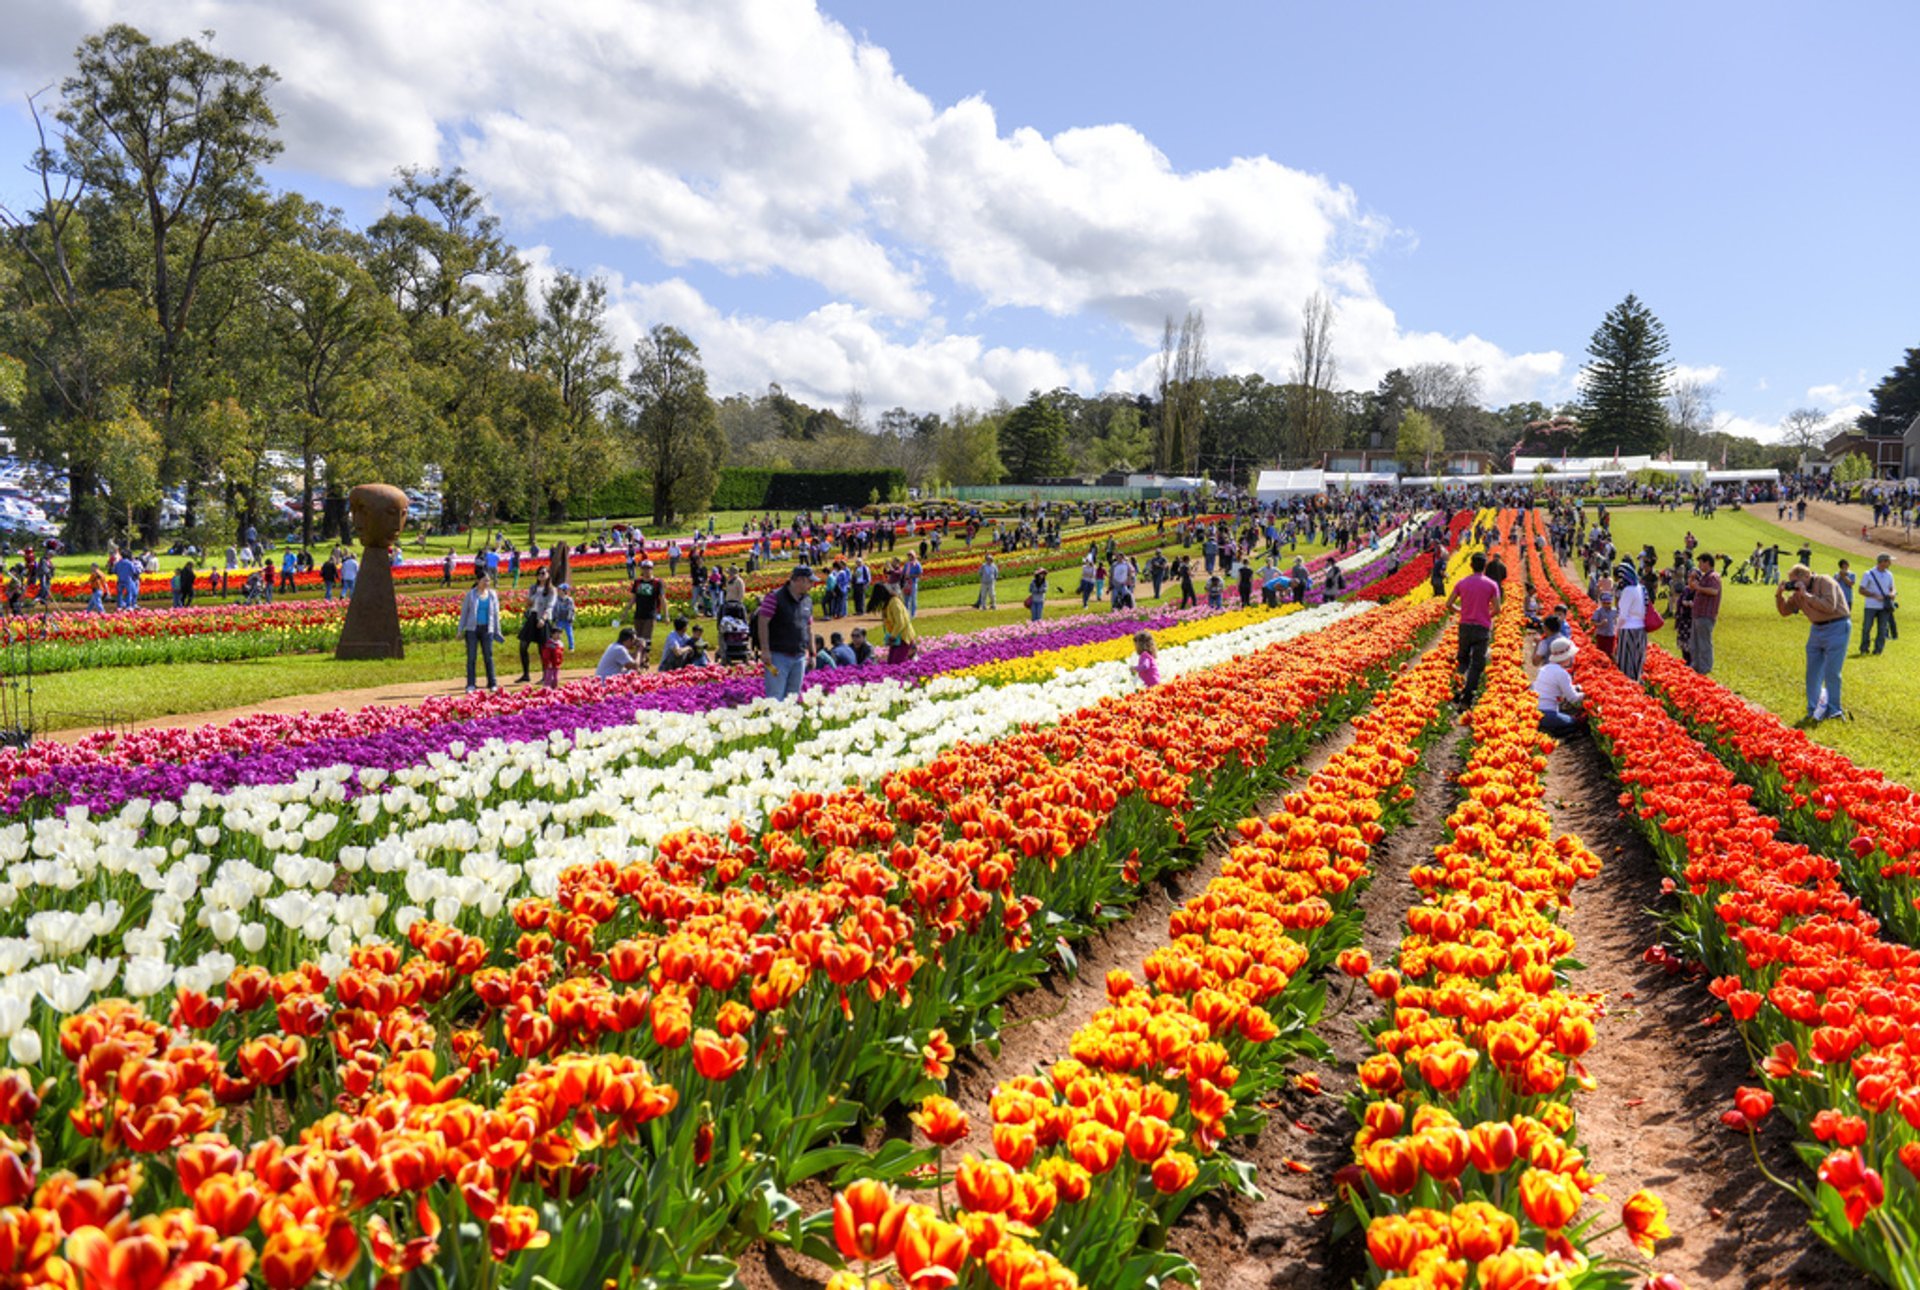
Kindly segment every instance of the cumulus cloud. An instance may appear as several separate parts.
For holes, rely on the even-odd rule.
[[[1702,384],[1717,384],[1725,373],[1723,367],[1717,364],[1701,365],[1675,364],[1672,369],[1670,383],[1687,382],[1696,382]]]
[[[62,0],[36,7],[21,36],[0,52],[0,75],[20,84],[59,73],[78,38],[108,21],[128,20],[164,40],[212,28],[223,50],[277,67],[288,165],[356,185],[381,186],[398,164],[463,164],[515,222],[572,217],[614,237],[636,239],[671,266],[709,266],[730,274],[790,273],[819,284],[834,302],[789,320],[717,313],[683,279],[620,285],[628,307],[674,308],[711,354],[736,356],[744,385],[774,379],[835,394],[858,384],[874,403],[896,388],[923,407],[1065,381],[1089,387],[1096,377],[1081,363],[948,330],[942,318],[961,315],[990,336],[998,309],[1031,309],[1120,328],[1137,356],[1108,379],[1139,386],[1165,317],[1204,308],[1216,366],[1285,376],[1305,299],[1318,290],[1336,301],[1334,345],[1347,385],[1370,385],[1390,367],[1431,360],[1477,364],[1490,400],[1525,398],[1564,372],[1559,352],[1512,354],[1477,336],[1404,331],[1369,279],[1365,260],[1394,231],[1346,186],[1262,155],[1184,172],[1134,127],[1095,123],[1049,135],[1002,121],[984,98],[938,106],[901,76],[886,51],[853,35],[806,0],[580,0],[560,8],[516,0],[320,0],[294,7],[235,0]]]

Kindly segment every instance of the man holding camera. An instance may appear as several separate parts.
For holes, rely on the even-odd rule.
[[[1890,554],[1883,552],[1878,556],[1874,567],[1860,578],[1858,590],[1863,607],[1863,629],[1858,652],[1863,655],[1869,653],[1869,637],[1874,636],[1871,651],[1875,656],[1882,653],[1888,637],[1898,639],[1894,615],[1897,607]]]
[[[1851,634],[1850,612],[1838,583],[1830,576],[1813,574],[1803,562],[1790,569],[1785,582],[1776,588],[1776,609],[1783,618],[1804,613],[1810,624],[1806,652],[1807,724],[1846,716],[1841,700],[1842,671]]]

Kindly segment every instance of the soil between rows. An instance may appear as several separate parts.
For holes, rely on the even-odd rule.
[[[1383,1004],[1363,987],[1333,972],[1328,1010],[1317,1031],[1333,1050],[1332,1062],[1298,1062],[1297,1073],[1319,1078],[1318,1095],[1289,1085],[1270,1104],[1268,1124],[1255,1139],[1229,1142],[1225,1149],[1257,1166],[1261,1200],[1212,1193],[1200,1199],[1172,1229],[1168,1245],[1194,1262],[1206,1290],[1260,1290],[1350,1286],[1364,1271],[1365,1253],[1356,1237],[1335,1243],[1332,1230],[1340,1206],[1333,1193],[1332,1174],[1352,1160],[1352,1139],[1357,1126],[1344,1105],[1359,1063],[1373,1052],[1361,1028],[1382,1014]],[[1365,915],[1361,940],[1378,964],[1392,961],[1408,910],[1421,895],[1409,878],[1410,867],[1431,857],[1456,798],[1455,779],[1464,763],[1466,728],[1455,723],[1427,747],[1415,776],[1415,796],[1408,822],[1384,839],[1371,858],[1372,878],[1358,901]],[[1308,1213],[1316,1203],[1328,1206],[1323,1214]]]

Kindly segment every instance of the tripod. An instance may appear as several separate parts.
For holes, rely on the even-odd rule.
[[[4,620],[4,663],[0,665],[0,747],[26,748],[31,744],[34,732],[33,699],[33,650],[36,631],[32,615],[9,611]],[[48,608],[43,606],[39,617],[38,632],[48,631],[50,617]]]

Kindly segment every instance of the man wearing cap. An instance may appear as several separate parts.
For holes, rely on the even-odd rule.
[[[765,667],[767,697],[777,699],[798,696],[803,684],[812,638],[811,626],[813,570],[805,564],[795,567],[786,582],[766,593],[759,606],[754,622],[756,638]]]
[[[1869,635],[1874,636],[1871,652],[1876,655],[1881,654],[1889,636],[1898,639],[1894,616],[1896,605],[1894,581],[1891,571],[1892,556],[1884,552],[1878,555],[1875,566],[1860,578],[1858,589],[1863,607],[1863,629],[1858,652],[1865,656],[1869,651]]]
[[[1575,655],[1576,647],[1570,639],[1556,635],[1549,644],[1548,661],[1539,668],[1533,682],[1540,714],[1539,730],[1549,734],[1563,734],[1579,726],[1578,710],[1585,697],[1573,683],[1567,667]]]
[[[649,665],[656,621],[668,608],[665,583],[653,575],[653,561],[643,558],[639,563],[639,575],[631,585],[634,621],[633,626],[639,645],[639,665],[643,669]]]
[[[1846,716],[1841,701],[1842,672],[1850,636],[1851,619],[1840,587],[1830,576],[1813,574],[1807,564],[1797,564],[1788,571],[1786,581],[1776,588],[1776,609],[1783,618],[1803,613],[1811,624],[1806,647],[1806,671],[1807,723]]]

